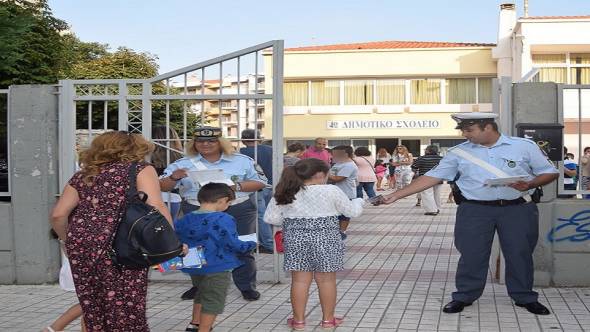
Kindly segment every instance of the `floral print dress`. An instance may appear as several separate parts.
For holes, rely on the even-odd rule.
[[[68,183],[77,190],[79,197],[79,204],[70,215],[68,224],[66,245],[77,295],[83,311],[84,319],[88,331],[107,331],[112,332],[149,331],[146,317],[147,269],[129,269],[114,265],[107,254],[111,249],[110,240],[120,218],[121,209],[125,201],[125,196],[129,185],[128,176],[130,163],[116,162],[105,165],[90,184],[85,183],[80,172],[76,173]],[[137,170],[138,174],[147,165],[139,164]]]

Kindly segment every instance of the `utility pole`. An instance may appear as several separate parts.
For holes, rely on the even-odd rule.
[[[528,0],[524,0],[524,16],[525,18],[529,16],[528,13],[528,8],[529,8],[528,4]]]

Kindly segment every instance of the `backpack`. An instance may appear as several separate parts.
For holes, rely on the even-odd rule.
[[[182,253],[182,245],[178,239],[173,228],[162,214],[154,207],[146,203],[148,196],[145,192],[137,191],[136,181],[137,173],[137,163],[132,163],[129,169],[129,189],[126,195],[126,201],[122,207],[123,211],[112,241],[111,259],[117,264],[128,268],[143,269],[163,262],[178,256]]]

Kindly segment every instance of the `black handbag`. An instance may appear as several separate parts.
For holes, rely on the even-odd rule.
[[[111,259],[117,264],[130,268],[143,269],[163,262],[178,256],[182,253],[182,245],[173,228],[162,214],[154,207],[146,203],[148,197],[146,193],[137,191],[136,181],[137,175],[137,163],[132,163],[129,170],[129,188],[126,195],[126,201],[123,206],[123,212],[112,241]]]

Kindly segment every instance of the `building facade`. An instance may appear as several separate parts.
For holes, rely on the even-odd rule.
[[[373,151],[384,146],[390,153],[397,144],[406,145],[414,155],[419,155],[427,144],[436,144],[444,148],[456,145],[462,138],[448,114],[458,112],[492,112],[492,78],[496,77],[496,63],[491,56],[492,44],[389,41],[379,42],[292,48],[285,50],[284,76],[284,106],[285,122],[284,135],[287,143],[295,140],[309,143],[316,137],[327,137],[329,146],[344,144],[356,146],[369,146]],[[270,126],[266,125],[264,130],[270,134]]]
[[[202,116],[203,124],[213,126],[221,127],[223,132],[224,137],[231,139],[237,139],[241,131],[248,128],[262,130],[265,122],[264,105],[264,100],[229,100],[225,101],[213,100],[206,100],[201,102],[195,102],[189,106],[194,113]],[[231,95],[238,94],[238,90],[241,94],[259,94],[264,93],[264,75],[247,74],[239,77],[231,76],[224,77],[223,80],[204,80],[203,82],[198,78],[192,77],[188,77],[187,82],[187,88],[188,94],[227,94]]]
[[[415,156],[423,153],[425,145],[432,144],[439,145],[443,151],[463,140],[449,115],[458,112],[492,112],[492,79],[507,76],[515,83],[536,72],[527,80],[590,85],[590,16],[556,17],[529,17],[517,18],[514,4],[502,4],[500,8],[497,44],[471,43],[390,41],[287,48],[284,57],[284,135],[286,143],[300,141],[310,144],[315,137],[327,137],[329,146],[348,144],[355,146],[369,146],[372,152],[383,146],[390,151],[398,144],[406,145]],[[566,138],[565,142],[573,147],[580,131],[577,120],[565,110],[564,119]],[[268,138],[271,132],[271,113],[267,111],[264,132]],[[271,54],[265,54],[265,74],[270,75],[272,67]],[[582,128],[590,133],[589,121],[583,120]]]

